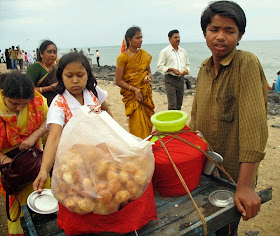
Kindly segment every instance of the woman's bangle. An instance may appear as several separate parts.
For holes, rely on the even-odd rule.
[[[44,129],[40,127],[39,129],[43,131],[43,135],[44,137],[45,133]]]
[[[135,91],[135,94],[141,91],[139,88]]]
[[[4,155],[1,160],[1,164],[3,164],[4,160],[9,156],[5,155]]]
[[[132,86],[131,84],[128,90],[129,91],[130,91]]]
[[[39,87],[39,90],[42,95],[42,87]]]

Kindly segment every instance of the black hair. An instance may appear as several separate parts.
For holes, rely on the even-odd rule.
[[[92,72],[91,67],[88,60],[84,55],[84,54],[73,52],[63,55],[59,61],[59,63],[56,76],[57,76],[58,81],[58,85],[56,87],[56,91],[60,94],[62,94],[65,90],[65,86],[62,79],[62,74],[66,66],[71,63],[76,62],[80,62],[87,72],[88,78],[86,86],[87,89],[92,91],[97,98],[98,96],[96,89],[97,82]]]
[[[132,39],[136,34],[137,32],[141,32],[141,28],[136,26],[132,26],[134,27],[131,27],[127,30],[125,36],[125,40],[127,45],[127,49],[129,47],[129,43],[128,39]]]
[[[57,48],[56,44],[53,42],[49,40],[46,40],[42,42],[39,48],[39,51],[37,53],[37,59],[40,63],[42,60],[42,58],[40,54],[43,54],[45,50],[46,50],[49,45],[53,45]]]
[[[172,38],[173,34],[176,34],[180,32],[176,29],[174,30],[172,30],[168,33],[168,37],[171,38]]]
[[[212,17],[217,14],[225,17],[232,18],[236,23],[238,27],[240,33],[243,34],[245,33],[246,23],[246,18],[245,14],[243,10],[237,3],[230,1],[217,1],[211,3],[208,6],[204,11],[201,16],[201,27],[204,35],[206,34],[206,30],[207,26],[211,23]]]
[[[277,75],[280,75],[280,71],[279,72],[278,70]]]
[[[1,74],[0,77],[0,84],[1,88],[3,91],[3,95],[6,97],[16,99],[32,99],[34,96],[34,86],[31,77],[26,74],[22,74],[18,72],[12,72],[14,73],[9,73]]]

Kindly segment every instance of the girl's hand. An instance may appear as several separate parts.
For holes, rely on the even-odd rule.
[[[19,146],[19,150],[22,151],[26,150],[34,146],[36,141],[32,136],[31,134],[30,136],[23,141]]]
[[[48,178],[48,173],[45,171],[41,169],[37,177],[33,183],[33,189],[34,191],[38,190],[39,193],[42,192],[42,191],[44,187],[43,187],[46,182]]]
[[[140,102],[144,101],[143,100],[143,96],[141,91],[140,90],[136,90],[135,92],[136,100]]]

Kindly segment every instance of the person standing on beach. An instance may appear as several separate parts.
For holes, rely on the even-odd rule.
[[[89,61],[91,68],[92,66],[92,58],[94,54],[92,52],[90,48],[88,48],[88,50],[86,54],[86,56]]]
[[[17,52],[14,47],[13,45],[12,47],[9,51],[9,55],[11,60],[11,66],[12,68],[10,69],[15,69],[16,71],[17,67],[17,58],[16,54],[17,56]]]
[[[100,67],[99,60],[100,58],[100,54],[98,50],[96,50],[96,58],[98,67]]]
[[[276,81],[275,88],[276,92],[280,92],[280,70],[277,74],[278,77]]]
[[[234,197],[234,202],[238,210],[242,215],[243,220],[247,220],[256,216],[260,210],[261,200],[255,191],[257,179],[257,173],[260,161],[264,158],[265,154],[264,150],[266,146],[268,134],[267,119],[267,96],[268,92],[266,79],[262,68],[257,57],[253,54],[248,52],[235,49],[245,32],[246,22],[246,17],[244,12],[238,4],[230,1],[217,1],[211,3],[204,11],[201,17],[201,26],[208,48],[212,51],[212,56],[204,61],[201,65],[197,80],[196,92],[192,106],[190,126],[191,130],[199,130],[214,150],[224,157],[223,165],[227,171],[237,183],[236,190]],[[226,227],[216,232],[216,236],[227,235],[231,230],[231,235],[237,235],[237,231],[239,220]],[[222,172],[220,176],[225,177]]]
[[[180,35],[178,30],[171,30],[168,34],[170,45],[163,49],[160,53],[157,65],[157,70],[166,76],[164,77],[166,90],[168,102],[168,110],[181,110],[183,100],[184,90],[184,75],[188,75],[190,72],[190,63],[186,52],[184,48],[179,47],[180,41]]]
[[[21,49],[20,50],[20,46],[15,47],[17,48],[17,55],[16,53],[17,57],[18,63],[20,67],[20,70],[23,70],[23,54],[21,53],[23,53]]]
[[[2,59],[5,64],[4,55],[3,57],[3,53],[0,49],[0,63],[2,63]]]
[[[125,105],[126,116],[129,116],[129,129],[131,133],[143,139],[150,135],[153,126],[150,120],[151,117],[154,113],[154,104],[152,98],[151,74],[150,64],[152,59],[152,55],[141,49],[142,41],[142,33],[140,27],[131,27],[126,32],[125,36],[126,46],[126,50],[118,56],[117,62],[115,83],[121,88],[120,92],[123,97],[123,101]]]
[[[6,65],[7,69],[12,69],[10,55],[9,53],[9,49],[5,49],[5,53]]]

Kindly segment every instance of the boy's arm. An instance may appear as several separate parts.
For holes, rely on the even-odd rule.
[[[246,53],[243,57],[242,63],[240,66],[240,75],[239,116],[239,156],[240,170],[236,193],[234,199],[238,209],[243,215],[244,220],[248,220],[256,215],[260,208],[260,199],[255,192],[252,183],[255,167],[265,156],[264,150],[266,146],[268,133],[267,124],[267,83],[261,66],[256,56],[250,53]]]
[[[261,199],[257,194],[254,189],[254,186],[252,186],[253,179],[254,173],[257,163],[241,163],[240,167],[239,178],[237,184],[236,192],[234,196],[234,201],[237,208],[240,213],[242,213],[243,220],[247,220],[256,216],[258,213],[260,209],[261,203]]]

